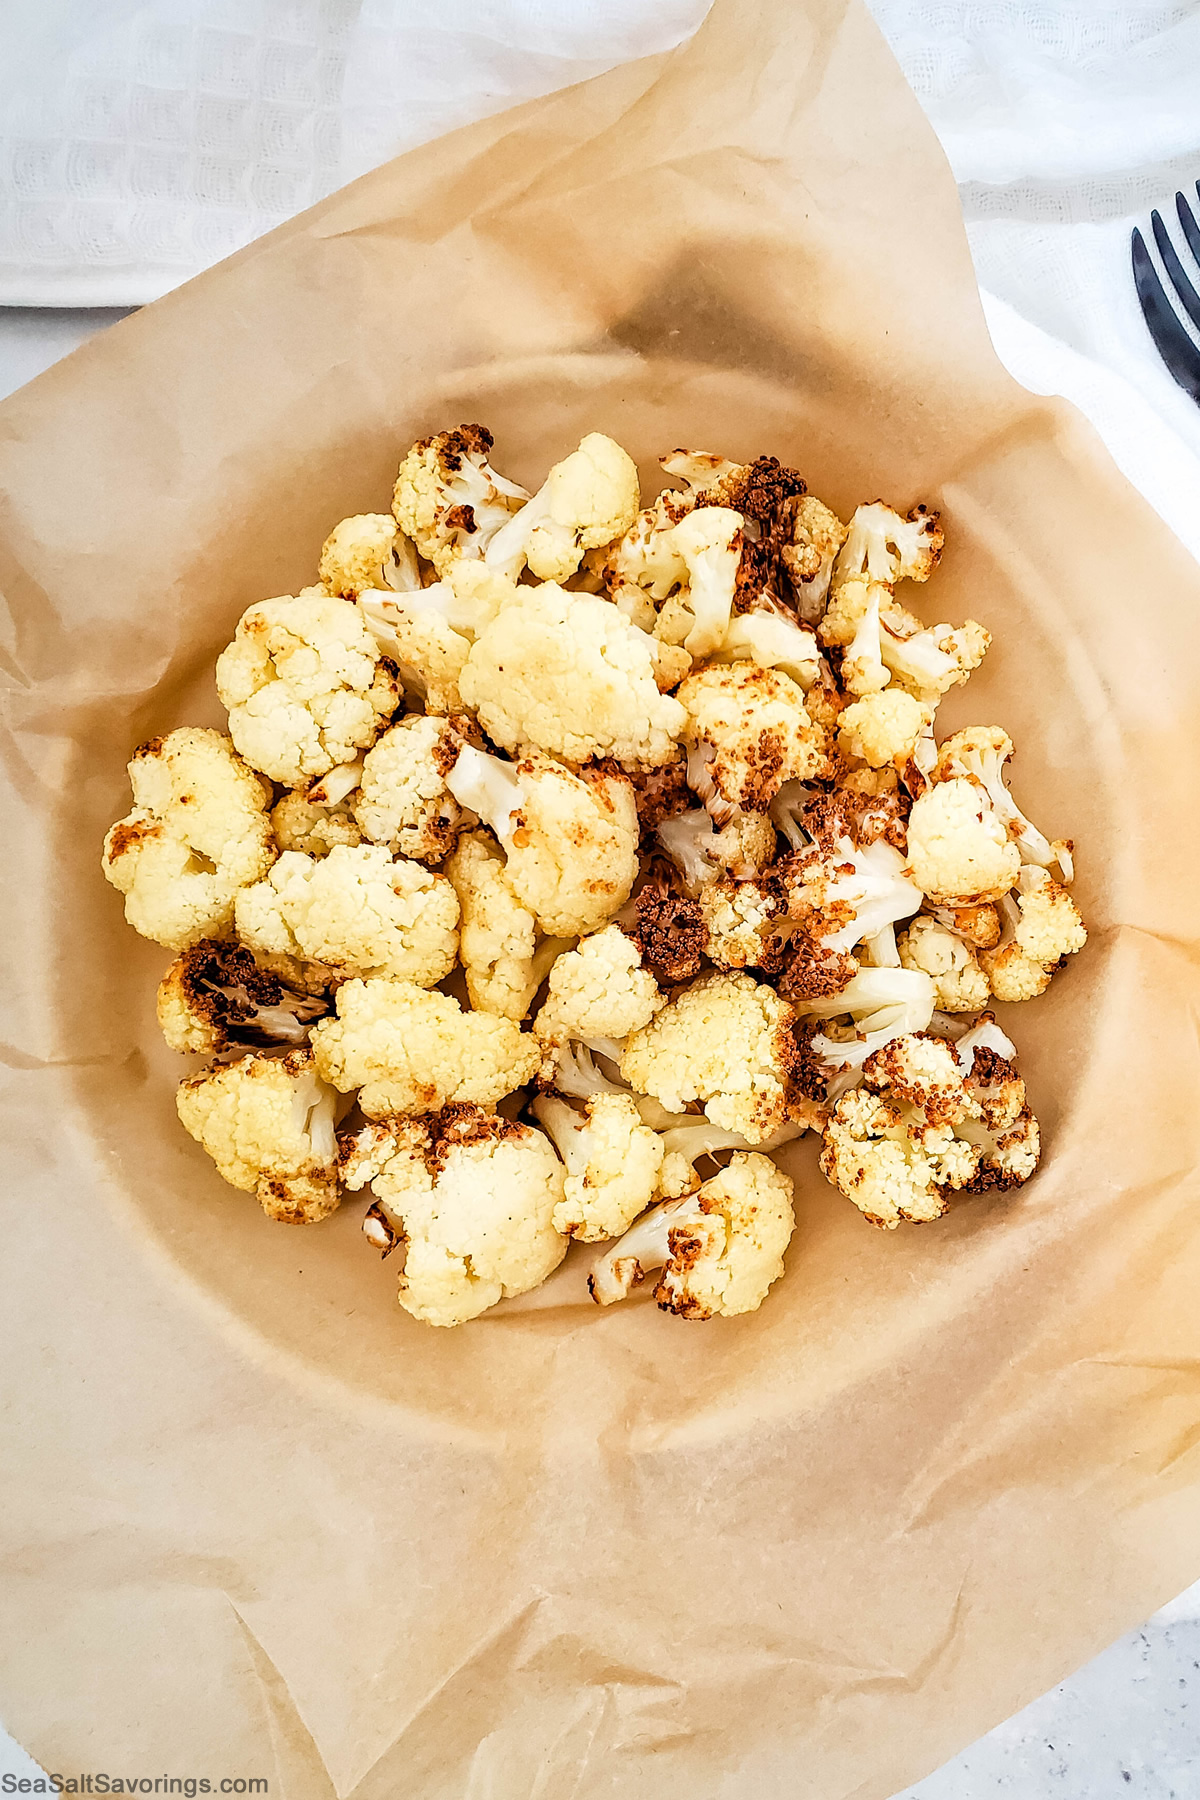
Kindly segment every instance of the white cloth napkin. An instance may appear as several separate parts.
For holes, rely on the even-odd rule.
[[[709,0],[52,0],[6,0],[0,11],[0,65],[7,71],[0,129],[0,305],[121,306],[150,300],[386,158],[479,116],[681,41],[702,18]],[[991,331],[1002,359],[1027,387],[1071,398],[1095,423],[1119,465],[1196,555],[1200,557],[1200,411],[1162,369],[1136,306],[1129,270],[1129,231],[1156,205],[1173,221],[1173,195],[1200,177],[1200,7],[1149,0],[869,0],[956,171]]]

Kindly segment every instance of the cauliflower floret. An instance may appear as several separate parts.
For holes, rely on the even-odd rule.
[[[921,891],[909,877],[901,854],[890,844],[880,839],[857,848],[850,836],[840,836],[805,851],[777,866],[788,895],[788,911],[825,950],[844,953],[918,911],[922,900]]]
[[[315,961],[339,975],[385,975],[432,987],[452,970],[457,956],[459,907],[452,884],[415,863],[393,858],[384,847],[364,844],[358,847],[335,846],[322,860],[291,851],[280,856],[265,880],[239,893],[235,913],[238,935],[251,949]]]
[[[761,1143],[791,1121],[805,1118],[805,1102],[798,1085],[800,1054],[792,1033],[793,1009],[769,987],[746,975],[713,971],[676,995],[648,1025],[628,1038],[620,1064],[621,1077],[638,1091],[650,1095],[674,1112],[699,1099],[710,1121],[741,1133],[751,1145]]]
[[[339,522],[322,547],[319,570],[321,584],[330,595],[352,598],[364,589],[378,589],[398,583],[420,585],[412,544],[401,536],[391,515],[365,514],[348,517]]]
[[[770,922],[786,910],[786,897],[779,884],[722,877],[702,885],[699,896],[699,908],[706,935],[705,948],[712,961],[722,969],[741,969],[751,966],[763,966],[768,954]]]
[[[663,1268],[654,1296],[661,1309],[695,1321],[756,1311],[773,1283],[784,1273],[784,1254],[795,1228],[792,1182],[765,1155],[738,1153],[727,1167],[692,1195],[657,1206],[594,1264],[588,1284],[594,1300],[604,1306],[624,1298],[652,1269]]]
[[[953,778],[935,783],[916,799],[909,816],[907,841],[910,874],[917,885],[931,900],[954,904],[983,902],[997,899],[1013,886],[1021,866],[1020,852],[997,817],[986,794],[977,783],[965,778]]]
[[[715,880],[725,871],[740,877],[752,876],[769,865],[776,852],[776,832],[768,814],[735,812],[719,833],[709,812],[701,807],[662,820],[656,829],[657,840],[678,871],[689,896],[698,897],[706,883]]]
[[[362,833],[348,806],[344,802],[332,807],[314,803],[305,792],[294,791],[285,794],[271,811],[270,820],[273,834],[280,851],[298,851],[317,858],[324,855],[337,844],[355,848],[362,840]]]
[[[976,781],[986,790],[995,814],[1006,828],[1009,836],[1019,847],[1022,862],[1048,869],[1057,865],[1064,881],[1070,883],[1074,874],[1072,847],[1070,840],[1049,841],[1020,811],[1007,788],[1004,775],[1004,765],[1013,754],[1012,741],[1001,727],[968,727],[954,735],[942,745],[934,773],[935,780],[964,776]]]
[[[939,1167],[921,1139],[911,1134],[899,1110],[865,1088],[856,1087],[839,1098],[825,1130],[819,1165],[829,1182],[854,1203],[871,1223],[892,1230],[903,1221],[929,1222],[943,1215],[949,1205],[946,1189],[938,1179]],[[941,1126],[932,1136],[938,1149],[954,1138],[950,1126]]]
[[[687,592],[682,598],[690,615],[681,642],[689,654],[697,660],[717,653],[730,626],[742,550],[742,515],[727,508],[707,506],[690,511],[670,532],[672,543],[687,571]]]
[[[1064,956],[1078,952],[1087,941],[1087,932],[1078,909],[1067,889],[1052,878],[1046,868],[1034,865],[1022,868],[1017,885],[1017,901],[1020,917],[1015,927],[1015,941],[1028,957],[1049,966],[1056,965]]]
[[[319,1073],[343,1094],[360,1088],[359,1105],[368,1118],[431,1112],[458,1100],[489,1108],[532,1078],[540,1062],[539,1044],[510,1020],[479,1013],[464,1013],[454,998],[398,979],[352,980],[337,989],[337,1018],[320,1021],[310,1037]]]
[[[341,599],[316,594],[267,600],[249,608],[216,663],[216,688],[229,713],[230,732],[236,747],[249,763],[275,781],[295,789],[354,757],[356,751],[372,744],[384,723],[397,709],[401,697],[395,669],[379,652],[356,607]]]
[[[439,863],[453,847],[463,823],[463,812],[446,787],[445,778],[472,727],[470,721],[461,715],[446,719],[432,715],[409,715],[387,729],[364,759],[361,781],[353,812],[363,835],[373,843],[386,846],[396,854],[429,863]]]
[[[657,616],[654,602],[661,602],[688,580],[687,566],[672,534],[674,525],[689,511],[688,504],[668,491],[660,494],[651,507],[639,513],[627,533],[610,548],[605,565],[606,580],[614,602],[644,629],[653,630]]]
[[[186,1130],[212,1158],[224,1180],[237,1189],[255,1193],[269,1218],[286,1223],[312,1223],[335,1211],[340,1199],[335,1132],[335,1096],[319,1077],[310,1051],[297,1049],[282,1058],[255,1053],[181,1081],[177,1094],[177,1112]]]
[[[184,728],[140,746],[127,766],[135,805],[129,814],[111,827],[104,841],[103,873],[125,897],[125,918],[142,935],[177,950],[228,930],[238,890],[264,876],[276,856],[267,815],[271,789],[235,754],[229,739],[212,730]]]
[[[638,821],[632,787],[623,777],[606,774],[575,775],[544,756],[532,756],[514,765],[480,752],[466,745],[445,780],[455,798],[492,828],[506,853],[506,875],[519,898],[535,915],[550,937],[577,937],[600,928],[627,901],[638,872]]]
[[[486,428],[476,423],[436,434],[415,444],[401,463],[394,489],[392,510],[401,529],[414,541],[421,554],[444,576],[457,558],[481,558],[499,530],[511,519],[515,504],[528,501],[529,491],[499,475],[487,460],[495,440]]]
[[[961,937],[930,916],[917,917],[897,939],[897,947],[902,967],[926,971],[933,981],[936,1005],[941,1010],[952,1013],[977,1011],[986,1005],[990,991],[988,979],[970,945]]]
[[[551,962],[565,946],[561,940],[549,940],[539,948],[536,916],[518,897],[508,877],[504,854],[483,831],[464,835],[445,867],[461,907],[460,956],[473,1009],[518,1021],[524,1019]]]
[[[979,960],[995,998],[1007,1005],[1039,997],[1046,991],[1052,978],[1053,969],[1027,956],[1013,937],[1006,937],[997,948],[979,951]]]
[[[852,516],[834,571],[834,586],[856,576],[865,576],[872,582],[892,587],[900,578],[926,582],[940,558],[944,542],[938,514],[919,504],[904,518],[880,501],[860,505]]]
[[[877,769],[891,763],[902,768],[912,754],[917,739],[928,716],[928,709],[908,693],[896,688],[889,688],[861,698],[840,712],[839,719],[839,747],[845,755]]]
[[[541,489],[499,530],[487,548],[488,564],[515,578],[524,562],[542,580],[560,582],[576,571],[585,553],[608,545],[628,531],[638,513],[640,500],[637,467],[619,444],[600,432],[584,436],[578,448],[551,469]]]
[[[683,736],[689,750],[688,781],[720,825],[728,822],[736,809],[765,814],[784,782],[824,775],[827,765],[822,732],[808,719],[802,690],[786,674],[745,662],[725,666],[710,666],[685,678],[677,696],[688,714]]]
[[[867,1058],[900,1035],[923,1032],[930,1025],[936,1000],[931,977],[925,971],[892,967],[860,969],[849,982],[831,992],[796,997],[792,1002],[797,1017],[819,1020],[848,1019],[855,1035],[837,1038],[817,1033],[808,1040],[807,1053],[814,1058],[822,1075],[828,1077],[828,1091],[831,1099],[857,1083]]]
[[[476,639],[458,681],[464,703],[477,713],[489,736],[506,749],[534,747],[576,763],[604,757],[652,767],[671,762],[686,717],[680,701],[659,692],[651,638],[631,624],[611,602],[549,584],[523,591],[522,604],[508,608]]]
[[[890,672],[882,659],[880,601],[882,590],[871,587],[852,636],[845,649],[841,666],[841,679],[843,687],[852,694],[862,697],[874,694],[886,687],[891,679]]]
[[[241,946],[204,939],[181,953],[161,981],[157,996],[157,1018],[167,1044],[177,1051],[214,1055],[234,1045],[304,1044],[313,1020],[327,1012],[327,1002],[288,990],[274,975],[259,967],[250,952]]]
[[[796,590],[798,616],[807,625],[817,625],[824,614],[834,562],[846,539],[847,528],[836,515],[813,494],[796,497],[789,508],[788,521],[790,540],[783,543],[780,552],[781,561]]]
[[[976,949],[992,948],[998,943],[1001,935],[1000,917],[995,903],[988,902],[983,904],[959,906],[932,906],[931,911],[933,917]]]
[[[377,1200],[363,1226],[374,1244],[382,1227],[385,1253],[402,1241],[405,1255],[398,1288],[399,1303],[412,1316],[432,1326],[453,1327],[474,1318],[501,1300],[539,1287],[564,1258],[569,1240],[555,1229],[553,1219],[563,1191],[563,1172],[546,1137],[532,1128],[465,1105],[451,1105],[430,1119],[393,1119],[366,1128],[343,1143],[342,1164],[348,1187],[357,1188],[370,1179]]]
[[[555,1229],[589,1243],[620,1235],[637,1215],[656,1200],[664,1150],[660,1136],[643,1124],[632,1097],[622,1094],[599,1094],[588,1099],[581,1114],[562,1100],[543,1095],[534,1101],[531,1110],[555,1143],[566,1169],[563,1200],[554,1209]]]
[[[955,1126],[956,1132],[979,1150],[978,1166],[970,1184],[971,1191],[1006,1191],[1027,1181],[1036,1170],[1040,1157],[1040,1129],[1027,1103],[1025,1084],[1004,1052],[977,1042],[964,1080],[970,1100],[970,1116]],[[955,1048],[961,1060],[965,1060],[963,1052],[964,1040]],[[978,1029],[972,1036],[981,1037]]]
[[[965,681],[982,660],[990,644],[990,633],[976,621],[968,619],[960,628],[943,623],[922,630],[919,622],[900,608],[888,608],[881,619],[880,654],[890,674],[924,700],[935,702],[950,688]]]
[[[558,957],[550,972],[547,997],[534,1022],[539,1038],[622,1039],[645,1026],[664,1003],[654,977],[643,968],[637,946],[615,923],[585,938],[576,949]]]
[[[813,633],[772,610],[758,610],[737,614],[732,618],[715,659],[721,662],[745,662],[784,670],[806,693],[817,683],[822,668],[820,647]]]

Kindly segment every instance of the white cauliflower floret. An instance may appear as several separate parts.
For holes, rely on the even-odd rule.
[[[238,935],[251,949],[314,961],[339,975],[386,975],[432,987],[452,970],[457,956],[459,908],[452,884],[416,863],[393,858],[385,848],[366,844],[356,847],[336,846],[320,860],[293,851],[281,855],[265,880],[239,893],[235,913]]]
[[[553,1211],[556,1230],[590,1243],[620,1235],[637,1215],[656,1200],[664,1152],[661,1138],[644,1124],[632,1097],[622,1094],[599,1094],[588,1099],[581,1113],[562,1100],[543,1095],[533,1102],[532,1111],[554,1142],[566,1168],[563,1198]]]
[[[809,850],[781,865],[789,895],[789,913],[802,922],[825,950],[844,953],[918,911],[922,901],[921,891],[907,874],[903,856],[882,838],[858,848],[847,835]]]
[[[986,1005],[990,992],[988,980],[972,947],[960,936],[929,916],[920,916],[897,939],[898,954],[903,967],[925,971],[933,980],[936,1006],[943,1011],[953,1013],[977,1011]]]
[[[882,659],[882,629],[880,613],[881,589],[871,587],[852,636],[845,649],[841,667],[842,686],[852,694],[862,697],[876,693],[888,685],[892,675]]]
[[[783,670],[806,692],[814,686],[821,673],[821,649],[811,630],[804,629],[774,610],[756,610],[737,614],[731,620],[715,659],[721,662],[745,662]]]
[[[872,582],[892,587],[901,577],[919,582],[928,580],[941,555],[944,541],[938,514],[919,504],[904,518],[881,501],[860,505],[851,517],[844,544],[838,556],[833,577],[835,587],[852,577],[865,576]]]
[[[790,512],[790,540],[783,543],[780,553],[782,563],[794,586],[799,617],[806,624],[817,624],[824,613],[834,562],[847,537],[847,528],[836,515],[814,495],[802,495],[792,502]]]
[[[448,719],[432,715],[409,715],[388,728],[364,759],[360,786],[354,805],[354,816],[364,836],[373,843],[386,846],[396,854],[429,863],[440,862],[452,848],[463,823],[462,810],[447,789],[445,779],[463,744],[471,723],[461,715]]]
[[[231,925],[237,891],[264,876],[276,856],[267,815],[271,789],[235,754],[229,739],[212,730],[184,728],[140,746],[127,766],[135,805],[129,814],[111,827],[104,841],[103,873],[125,897],[125,919],[142,935],[176,950],[224,932]]]
[[[326,855],[335,845],[356,846],[362,841],[362,833],[348,805],[343,802],[331,807],[315,803],[302,790],[286,793],[271,811],[270,819],[273,835],[280,851],[297,851],[316,857]]]
[[[670,530],[671,541],[687,571],[687,589],[682,598],[690,615],[681,643],[692,657],[699,659],[718,653],[729,628],[742,552],[742,515],[727,508],[706,506],[694,509]]]
[[[693,1194],[655,1208],[594,1264],[588,1285],[596,1302],[604,1306],[624,1298],[651,1270],[663,1268],[654,1296],[661,1309],[695,1321],[756,1311],[773,1283],[784,1273],[784,1254],[795,1228],[792,1181],[763,1154],[735,1154],[728,1167]]]
[[[311,1052],[297,1049],[282,1058],[255,1053],[183,1080],[177,1092],[177,1112],[186,1130],[212,1158],[224,1180],[237,1189],[255,1193],[268,1216],[282,1223],[312,1223],[335,1211],[340,1199],[335,1132],[335,1094],[319,1079]]]
[[[903,1220],[928,1221],[945,1212],[951,1193],[1008,1189],[1027,1180],[1036,1167],[1039,1151],[1037,1123],[1026,1105],[1024,1085],[1008,1062],[982,1044],[973,1049],[969,1069],[947,1042],[919,1034],[897,1037],[866,1060],[862,1088],[840,1098],[827,1125],[821,1159],[822,1172],[874,1223],[891,1229]]]
[[[471,1004],[475,1010],[515,1020],[523,1020],[553,960],[567,947],[566,940],[551,939],[540,942],[536,916],[518,897],[507,875],[505,855],[484,832],[465,834],[445,866],[461,907],[460,954]]]
[[[470,639],[449,625],[440,607],[425,606],[423,597],[436,591],[432,588],[397,595],[365,590],[357,596],[357,609],[373,642],[395,665],[405,689],[426,712],[441,715],[460,714],[464,709],[458,683],[470,649]]]
[[[682,1122],[674,1124],[659,1122],[664,1153],[659,1186],[662,1198],[675,1198],[695,1192],[703,1183],[695,1164],[724,1150],[748,1151],[755,1147],[764,1152],[773,1151],[801,1136],[808,1127],[806,1123],[792,1122],[757,1146],[753,1146],[739,1133],[716,1127],[701,1117],[686,1116]]]
[[[863,697],[844,709],[839,716],[839,747],[845,755],[878,769],[892,763],[901,769],[912,755],[917,740],[929,716],[928,709],[911,695],[898,688],[888,688]]]
[[[459,1104],[426,1119],[394,1119],[368,1127],[343,1143],[342,1163],[348,1186],[355,1189],[370,1179],[377,1200],[363,1226],[373,1243],[382,1228],[384,1253],[402,1242],[404,1258],[398,1289],[399,1304],[415,1318],[434,1326],[453,1327],[476,1317],[501,1300],[538,1288],[563,1260],[569,1241],[554,1228],[553,1217],[563,1191],[562,1169],[547,1139],[534,1128]]]
[[[1049,841],[1020,811],[1006,786],[1004,768],[1013,751],[1012,741],[1002,728],[993,727],[970,727],[955,734],[942,745],[935,771],[935,780],[965,776],[979,783],[986,791],[994,812],[1020,850],[1022,862],[1048,869],[1057,865],[1064,882],[1070,883],[1074,874],[1072,847],[1070,840]]]
[[[677,994],[648,1025],[627,1040],[620,1066],[622,1078],[638,1091],[652,1096],[674,1112],[699,1099],[712,1123],[740,1132],[752,1145],[763,1142],[790,1122],[805,1117],[805,1103],[799,1089],[800,1055],[792,1033],[794,1010],[769,987],[744,974],[712,972]]]
[[[634,622],[652,631],[657,617],[654,602],[661,602],[687,581],[687,566],[672,534],[674,526],[690,508],[669,491],[659,495],[651,507],[640,512],[625,535],[612,546],[606,559],[605,572],[612,599]]]
[[[676,695],[688,714],[683,736],[688,748],[688,782],[720,825],[726,823],[737,809],[765,814],[784,782],[821,776],[827,769],[823,732],[808,719],[802,690],[786,674],[745,662],[727,666],[711,666],[686,677]]]
[[[982,660],[990,644],[990,634],[978,622],[968,619],[960,628],[944,623],[922,629],[919,622],[901,609],[891,607],[883,613],[879,652],[890,674],[924,700],[935,702],[950,688],[965,681]]]
[[[420,585],[412,544],[400,535],[392,515],[366,514],[348,517],[339,522],[322,547],[319,568],[320,581],[329,594],[352,598],[364,589],[377,589],[399,584]]]
[[[399,525],[442,576],[458,558],[481,558],[498,531],[510,520],[515,505],[529,500],[529,491],[499,475],[487,461],[494,441],[489,430],[477,424],[439,433],[416,443],[401,463],[394,489],[392,510]]]
[[[1086,941],[1087,933],[1078,910],[1066,888],[1054,881],[1045,868],[1035,865],[1021,868],[1016,894],[1003,895],[998,905],[1002,929],[998,944],[978,953],[996,999],[1012,1003],[1040,996],[1067,955],[1077,952]]]
[[[867,1059],[898,1036],[925,1031],[932,1018],[936,1001],[932,979],[926,972],[902,967],[871,967],[858,970],[849,983],[833,994],[794,999],[793,1005],[796,1016],[821,1020],[848,1018],[855,1034],[849,1038],[814,1034],[807,1047],[829,1077],[828,1088],[832,1098],[857,1082]]]
[[[397,709],[401,697],[395,671],[380,654],[357,609],[343,599],[314,594],[267,600],[249,608],[240,621],[233,639],[216,660],[216,684],[221,701],[228,708],[231,737],[246,760],[273,780],[295,789],[354,758],[355,752],[373,743],[384,723]]]
[[[510,1020],[462,1010],[455,999],[402,980],[351,980],[337,990],[337,1018],[322,1020],[313,1029],[311,1041],[320,1074],[343,1094],[360,1088],[359,1105],[368,1118],[432,1112],[458,1100],[489,1108],[531,1079],[541,1061],[538,1043]]]
[[[707,935],[707,954],[718,967],[725,969],[742,969],[751,966],[761,966],[767,951],[769,928],[772,921],[786,909],[785,897],[778,884],[723,877],[703,883],[699,889],[700,910]]]
[[[604,757],[636,765],[658,766],[671,761],[686,717],[681,703],[658,690],[652,640],[629,622],[611,602],[549,584],[522,591],[521,604],[507,608],[478,637],[459,676],[459,692],[491,737],[507,750],[534,747],[576,763]]]
[[[506,872],[514,891],[552,937],[577,937],[599,928],[628,900],[638,869],[638,820],[632,787],[624,777],[594,773],[575,775],[546,757],[534,755],[514,765],[480,752],[466,745],[445,780],[455,798],[492,828],[506,853]]]
[[[586,552],[607,546],[627,532],[637,516],[640,500],[637,467],[618,443],[601,433],[591,433],[583,438],[578,448],[551,469],[541,489],[494,536],[486,551],[489,564],[515,578],[524,563],[542,580],[560,582],[575,572]]]
[[[646,1025],[664,1002],[654,977],[643,968],[638,949],[618,926],[612,925],[583,939],[576,949],[558,957],[550,972],[547,997],[534,1022],[539,1038],[622,1039]]]
[[[242,946],[213,940],[203,940],[181,952],[159,984],[156,1007],[158,1022],[168,1045],[179,1052],[215,1055],[233,1046],[303,1045],[307,1040],[312,1021],[326,1012],[327,1002],[289,990],[275,975],[259,967],[251,953]]]
[[[656,829],[657,841],[678,870],[687,892],[695,898],[706,884],[727,872],[740,878],[750,877],[767,867],[775,859],[776,835],[770,816],[761,813],[735,813],[721,831],[716,830],[711,814],[701,807],[662,820]]]
[[[983,788],[967,778],[953,778],[935,783],[914,801],[907,827],[908,862],[913,881],[932,900],[951,904],[976,903],[997,899],[1013,886],[1021,866],[1020,852],[997,817]]]

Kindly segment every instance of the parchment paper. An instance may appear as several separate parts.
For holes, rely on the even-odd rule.
[[[1200,755],[1200,579],[1071,411],[1015,388],[987,344],[950,175],[865,10],[836,0],[720,0],[692,45],[454,135],[385,167],[77,354],[0,408],[6,649],[6,1383],[0,1715],[48,1768],[270,1778],[272,1793],[371,1800],[789,1800],[887,1796],[1038,1692],[1195,1577],[1200,1561],[1200,1140],[1195,806]],[[794,1153],[799,1221],[786,1276],[758,1315],[696,1327],[637,1302],[600,1315],[584,1298],[576,1259],[538,1296],[450,1334],[419,1327],[394,1305],[394,1274],[361,1245],[357,1202],[320,1228],[284,1230],[222,1184],[174,1119],[174,1061],[153,1028],[153,986],[169,957],[133,936],[98,868],[102,829],[128,806],[124,760],[140,739],[181,722],[218,722],[211,663],[246,604],[310,580],[323,534],[346,511],[386,507],[396,460],[417,433],[478,416],[497,432],[499,466],[528,481],[592,427],[615,433],[644,463],[679,443],[786,457],[839,509],[878,495],[942,507],[951,543],[923,611],[986,622],[995,647],[940,723],[1003,722],[1018,741],[1017,794],[1047,833],[1074,835],[1091,944],[1042,1002],[1008,1016],[1048,1148],[1041,1174],[1017,1196],[965,1203],[940,1225],[879,1234],[818,1179],[811,1143]]]

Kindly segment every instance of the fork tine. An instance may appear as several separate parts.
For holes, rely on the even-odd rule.
[[[1183,194],[1176,193],[1176,209],[1180,225],[1191,252],[1200,267],[1200,228]],[[1196,186],[1200,195],[1200,184]]]
[[[1158,211],[1154,210],[1151,215],[1153,234],[1165,268],[1183,308],[1194,325],[1200,330],[1200,297],[1183,267]]]
[[[1135,228],[1131,240],[1132,266],[1139,303],[1151,336],[1169,372],[1175,381],[1200,404],[1200,355],[1172,309],[1148,253],[1140,230]]]

